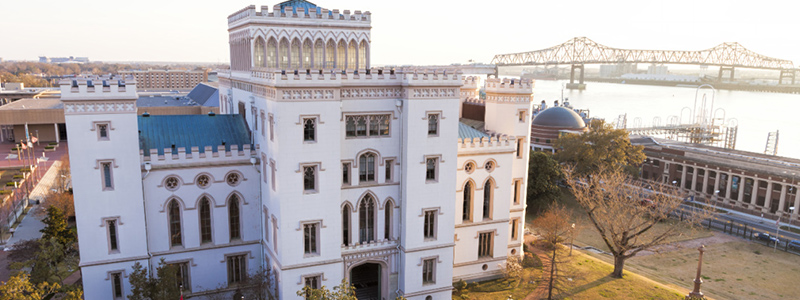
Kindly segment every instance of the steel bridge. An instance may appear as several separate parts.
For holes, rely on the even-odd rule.
[[[499,67],[508,66],[567,65],[572,65],[570,81],[570,85],[575,85],[575,71],[580,69],[580,85],[584,84],[584,64],[646,63],[655,64],[676,64],[710,66],[720,66],[719,79],[723,77],[723,72],[729,72],[730,77],[733,81],[735,68],[745,68],[775,70],[780,70],[780,84],[784,84],[784,79],[791,80],[791,84],[795,84],[795,78],[798,70],[794,66],[792,61],[774,58],[759,54],[749,50],[737,43],[723,43],[710,49],[695,51],[667,50],[638,50],[614,48],[603,45],[585,37],[576,37],[561,44],[548,48],[534,51],[496,55],[491,62]]]

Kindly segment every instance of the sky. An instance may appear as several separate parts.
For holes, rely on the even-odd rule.
[[[465,63],[469,60],[489,63],[494,55],[543,49],[562,43],[574,37],[585,36],[607,46],[627,49],[700,50],[713,47],[723,42],[738,42],[748,49],[767,56],[795,61],[795,66],[800,65],[800,3],[793,1],[686,0],[664,1],[570,1],[508,0],[504,1],[440,0],[433,1],[315,0],[316,5],[330,9],[371,11],[373,19],[371,58],[373,65],[434,64]],[[70,1],[2,0],[0,26],[4,31],[0,43],[0,57],[6,60],[37,60],[39,56],[85,56],[94,61],[229,62],[227,16],[251,4],[272,6],[280,1],[255,3],[251,0],[195,1],[172,0],[102,1],[74,0]]]

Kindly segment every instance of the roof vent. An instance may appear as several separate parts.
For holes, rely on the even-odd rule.
[[[215,116],[216,115],[215,112],[211,111],[209,111],[208,114],[208,116]]]
[[[148,117],[151,115],[147,112],[145,112],[141,115],[144,117]]]

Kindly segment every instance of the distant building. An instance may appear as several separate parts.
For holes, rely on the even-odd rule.
[[[40,56],[39,58],[39,62],[44,63],[78,63],[80,64],[85,63],[89,63],[89,61],[88,57],[76,57],[72,56],[66,57],[52,57]]]
[[[534,151],[540,151],[555,152],[553,146],[556,140],[565,133],[582,133],[588,130],[583,117],[573,110],[567,107],[561,106],[555,106],[536,113],[531,126],[531,146]]]
[[[133,70],[131,71],[120,71],[119,73],[124,76],[131,75],[136,79],[140,90],[157,89],[189,89],[194,87],[198,84],[204,82],[208,82],[208,70],[195,70],[191,71],[185,70]]]
[[[647,74],[654,75],[667,75],[668,73],[668,67],[663,65],[652,65],[648,66]]]

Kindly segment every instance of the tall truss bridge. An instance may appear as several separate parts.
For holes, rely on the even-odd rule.
[[[534,51],[495,55],[491,62],[499,67],[506,66],[568,65],[572,65],[570,84],[574,84],[575,69],[580,69],[580,84],[583,84],[584,64],[646,63],[651,64],[674,64],[716,66],[720,67],[720,79],[726,70],[733,80],[735,68],[745,68],[775,70],[781,71],[780,80],[790,79],[794,85],[796,70],[792,61],[765,56],[747,49],[738,43],[723,43],[708,49],[696,51],[666,50],[638,50],[614,48],[603,45],[585,37],[576,37],[561,44],[548,48]]]

